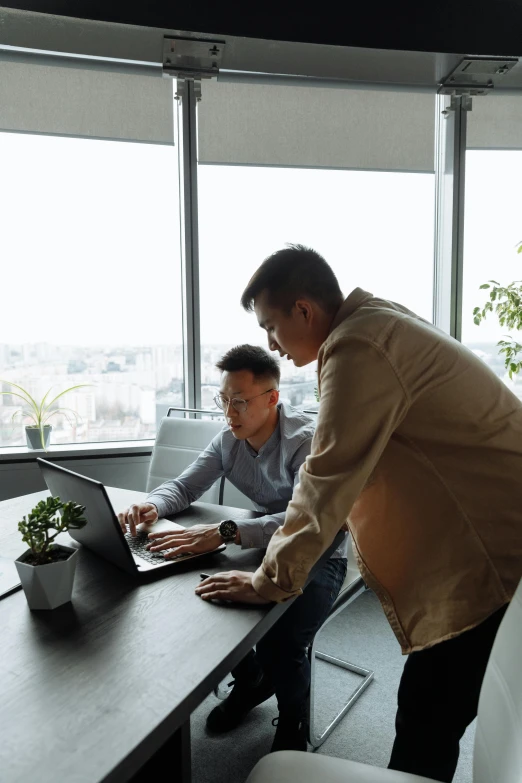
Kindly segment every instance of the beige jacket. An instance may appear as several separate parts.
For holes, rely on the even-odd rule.
[[[511,599],[522,574],[522,404],[480,359],[458,342],[404,308],[356,288],[344,302],[317,357],[321,405],[311,453],[302,468],[283,526],[276,531],[252,583],[258,593],[270,600],[283,601],[300,592],[310,570],[343,525],[348,523],[361,574],[378,596],[404,653],[423,649],[475,626]]]

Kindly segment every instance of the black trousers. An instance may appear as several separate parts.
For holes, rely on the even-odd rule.
[[[439,643],[428,649],[412,653],[408,656],[401,679],[398,694],[398,709],[396,719],[396,735],[389,764],[389,768],[423,776],[447,783],[452,781],[457,765],[459,754],[459,742],[467,727],[476,717],[481,686],[492,647],[497,631],[508,605],[506,604],[479,625],[452,639]]]

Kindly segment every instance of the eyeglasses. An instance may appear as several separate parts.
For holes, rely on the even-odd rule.
[[[244,413],[247,409],[248,405],[250,401],[270,392],[276,390],[272,388],[247,400],[235,398],[229,400],[218,394],[213,399],[217,407],[226,412],[230,404],[239,413]]]

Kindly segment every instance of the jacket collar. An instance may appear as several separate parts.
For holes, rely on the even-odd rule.
[[[330,328],[330,333],[341,323],[353,314],[356,310],[373,297],[374,295],[360,288],[356,288],[347,297],[339,309],[334,319]]]

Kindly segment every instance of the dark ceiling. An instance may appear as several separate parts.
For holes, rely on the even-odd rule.
[[[40,0],[13,2],[0,0],[3,7],[96,20],[204,33],[361,47],[439,52],[465,52],[472,54],[515,56],[522,54],[522,0],[439,0],[432,2],[407,0],[360,2],[352,0],[324,0],[311,6],[306,3],[264,1],[247,3],[243,0],[224,3],[201,0],[186,0],[174,3],[151,0],[138,4],[121,0],[107,0],[92,2],[81,0]]]

